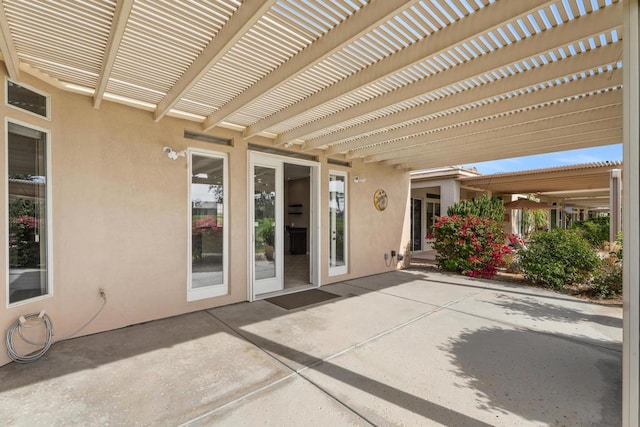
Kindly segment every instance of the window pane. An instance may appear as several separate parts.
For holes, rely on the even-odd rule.
[[[192,227],[192,269],[191,288],[195,289],[224,284],[224,240],[223,229],[225,220],[224,215],[224,159],[201,156],[193,154],[192,160],[191,203]]]
[[[8,132],[8,173],[9,201],[8,206],[9,228],[8,233],[9,239],[9,302],[13,303],[47,294],[48,290],[47,275],[47,205],[46,134],[20,125],[9,123]]]
[[[329,190],[329,211],[330,225],[329,230],[330,234],[329,238],[330,244],[330,267],[341,267],[346,265],[345,251],[345,215],[346,209],[345,186],[345,177],[338,175],[330,175]]]
[[[47,97],[37,93],[29,89],[23,87],[13,82],[9,81],[7,83],[7,96],[9,105],[11,105],[21,109],[26,110],[41,116],[47,117]]]

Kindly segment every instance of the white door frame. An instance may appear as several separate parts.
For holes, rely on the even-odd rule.
[[[274,189],[276,196],[274,211],[275,219],[274,246],[275,274],[273,278],[260,279],[261,294],[280,291],[283,289],[284,249],[283,241],[284,221],[283,219],[284,209],[282,201],[284,197],[283,172],[283,163],[272,158],[255,156],[251,164],[250,171],[252,177],[250,184],[250,189],[249,193],[252,202],[250,207],[251,245],[250,250],[252,254],[251,261],[251,272],[253,279],[252,281],[254,292],[257,292],[257,282],[255,268],[255,243],[256,239],[255,232],[255,177],[254,175],[255,167],[262,167],[275,170],[275,187]]]
[[[320,206],[320,163],[313,161],[249,150],[248,161],[248,196],[247,200],[248,206],[248,246],[249,244],[247,293],[249,302],[262,299],[260,295],[255,295],[255,233],[254,220],[255,214],[254,191],[254,167],[263,165],[269,167],[279,163],[281,169],[285,163],[311,167],[310,191],[310,224],[309,228],[310,268],[310,278],[311,286],[320,287]],[[276,207],[276,224],[284,225],[284,195],[280,188],[280,198]],[[280,247],[282,252],[280,256],[276,258],[277,262],[283,263],[284,246],[282,241]],[[284,236],[283,229],[279,231],[276,226],[276,232],[280,237]],[[276,178],[280,183],[275,185],[283,187],[283,180],[281,175],[280,179]],[[284,280],[283,269],[281,269],[280,279]],[[278,209],[282,210],[278,221]],[[287,293],[283,289],[282,293]]]
[[[346,172],[334,170],[329,170],[329,178],[333,175],[341,177],[344,179],[344,215],[343,222],[344,265],[336,267],[331,267],[331,257],[332,249],[335,250],[335,241],[332,235],[334,231],[331,228],[332,217],[330,212],[329,225],[330,230],[329,241],[329,277],[334,276],[347,274],[349,269],[349,242],[348,237],[349,233],[348,226],[349,209],[348,178],[348,173]],[[331,200],[331,190],[329,187],[329,203]],[[329,179],[329,185],[331,185],[331,181]]]

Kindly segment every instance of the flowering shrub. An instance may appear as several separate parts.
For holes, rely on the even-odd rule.
[[[218,226],[216,216],[206,215],[202,217],[194,219],[192,222],[192,234],[195,235],[209,234],[223,228]]]
[[[205,215],[201,216],[194,216],[192,220],[192,257],[194,261],[203,261],[203,249],[207,252],[220,252],[222,245],[222,237],[215,231],[222,230],[222,226],[217,224],[217,217],[210,215]]]
[[[456,271],[471,277],[478,277],[489,278],[495,275],[498,267],[503,264],[505,255],[510,254],[512,250],[504,244],[504,233],[501,224],[491,218],[465,217],[454,215],[449,217],[441,217],[436,220],[434,231],[435,242],[433,247],[437,252],[436,262],[439,267],[448,271]]]

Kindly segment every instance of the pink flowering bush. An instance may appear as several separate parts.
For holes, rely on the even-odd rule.
[[[216,216],[207,215],[200,218],[193,219],[192,224],[192,234],[195,235],[209,234],[223,228],[218,226]]]
[[[503,265],[505,255],[511,254],[511,250],[505,243],[505,234],[501,224],[495,220],[487,217],[459,216],[454,215],[447,217],[441,217],[437,219],[434,229],[434,235],[435,239],[434,248],[437,252],[436,262],[439,267],[448,271],[456,271],[471,277],[489,278],[495,275],[498,267]]]
[[[222,230],[222,225],[217,225],[217,216],[206,215],[202,216],[195,216],[192,220],[192,257],[194,261],[203,261],[203,249],[207,252],[220,252],[222,247],[222,236],[217,231]]]

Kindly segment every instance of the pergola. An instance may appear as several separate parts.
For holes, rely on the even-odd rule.
[[[0,52],[9,77],[20,84],[24,72],[58,87],[92,97],[96,109],[106,100],[150,111],[149,120],[161,121],[167,115],[190,120],[202,131],[215,135],[217,126],[240,130],[244,138],[261,137],[259,142],[347,161],[356,160],[408,170],[442,166],[624,142],[625,173],[625,257],[636,261],[639,255],[638,122],[640,115],[638,45],[638,0],[587,0],[247,0],[103,0],[5,0],[0,3]],[[640,332],[639,263],[625,262],[625,289],[623,415],[625,425],[638,425]]]
[[[558,201],[578,207],[596,208],[601,207],[609,207],[611,190],[610,185],[612,170],[622,170],[622,162],[612,161],[604,161],[591,163],[523,171],[465,177],[458,179],[463,187],[479,191],[503,194],[533,194],[546,200]]]
[[[319,149],[335,159],[363,159],[405,169],[418,169],[622,142],[622,2],[611,0],[497,0],[424,0],[420,1],[356,0],[250,0],[168,1],[144,0],[78,1],[4,0],[0,5],[0,49],[10,78],[19,81],[21,73],[31,74],[65,89],[90,95],[97,109],[105,99],[149,110],[156,122],[169,114],[201,123],[202,132],[221,126],[243,131],[243,137],[265,136],[273,140],[273,145],[304,151]]]

